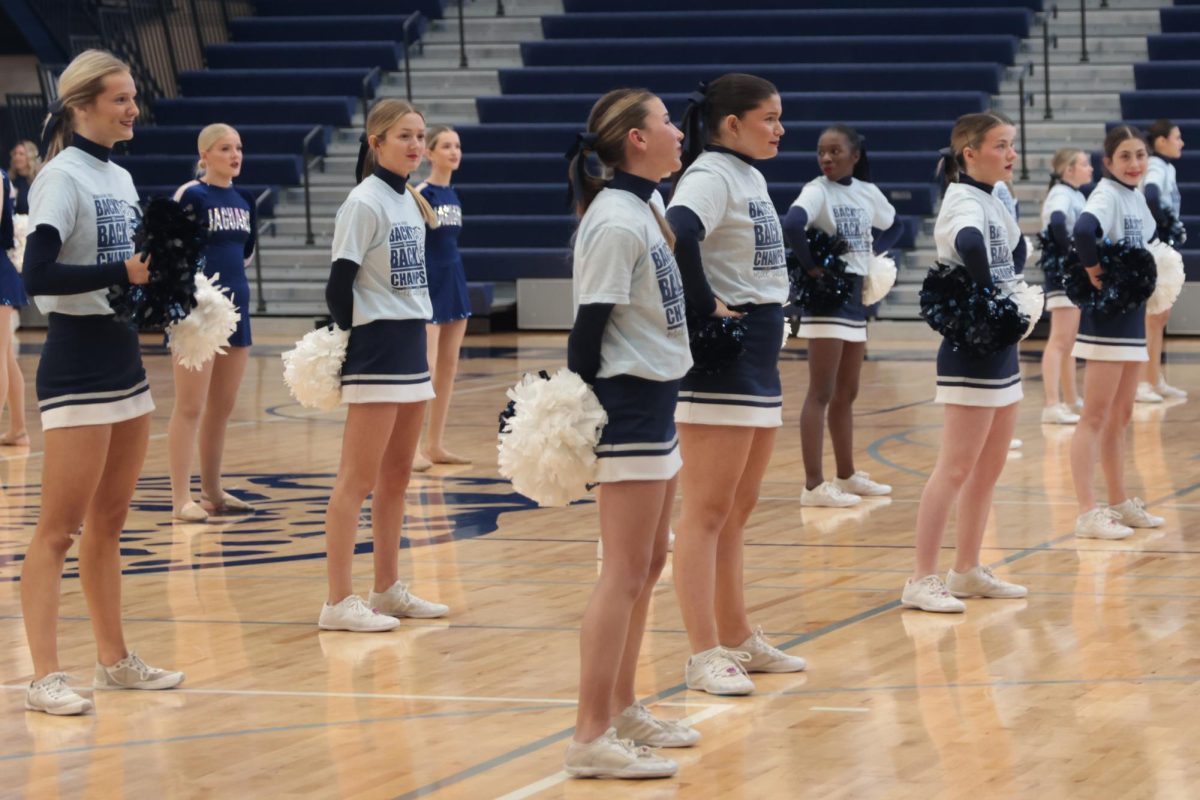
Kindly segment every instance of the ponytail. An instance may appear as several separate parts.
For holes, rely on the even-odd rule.
[[[701,80],[696,90],[689,94],[687,107],[681,120],[680,127],[685,136],[682,150],[680,176],[697,159],[702,152],[707,141],[705,125],[705,106],[707,102],[708,84]]]

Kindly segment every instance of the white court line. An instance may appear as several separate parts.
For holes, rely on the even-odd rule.
[[[561,771],[542,779],[529,784],[501,797],[497,800],[524,800],[570,779],[569,775],[565,771]],[[686,724],[695,724],[711,718],[733,708],[736,704],[729,703],[725,704],[713,705],[697,713],[684,718],[680,721]],[[656,705],[670,705],[666,703],[660,703]]]
[[[859,707],[837,707],[815,706],[810,708],[810,711],[823,712],[854,713],[858,713],[865,714],[870,713],[870,709]]]
[[[258,690],[250,689],[246,690],[211,688],[184,688],[170,689],[171,694],[226,695],[235,696],[293,697],[370,699],[509,704],[524,704],[575,706],[578,700],[572,699],[486,696],[425,695],[417,694],[350,692]],[[670,706],[702,706],[705,710],[731,708],[733,703],[660,702],[655,705]],[[24,691],[29,687],[24,684],[0,685],[1,690]],[[77,688],[85,689],[90,687],[82,686]]]

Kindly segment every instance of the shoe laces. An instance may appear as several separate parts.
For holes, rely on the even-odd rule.
[[[986,577],[994,581],[998,580],[995,575],[993,571],[988,567],[983,565],[979,565],[978,568],[981,573]]]
[[[1112,507],[1105,507],[1100,509],[1100,513],[1101,522],[1107,526],[1112,526],[1120,524],[1121,514]]]
[[[784,653],[769,643],[765,637],[762,627],[758,626],[753,633],[751,641],[752,646],[761,651],[765,652],[774,658],[786,657]]]
[[[609,742],[614,746],[637,758],[646,757],[652,755],[652,748],[642,745],[637,745],[632,739],[624,739],[617,737],[614,733],[606,736]]]
[[[359,595],[355,594],[350,596],[348,600],[348,610],[354,613],[376,614],[379,613],[369,606]]]
[[[947,598],[951,596],[944,582],[937,575],[931,575],[919,581],[927,586],[928,590],[940,597]]]
[[[73,693],[68,684],[68,677],[66,673],[62,672],[55,672],[47,675],[40,684],[41,690],[51,699],[56,700],[61,699],[67,695]]]
[[[685,727],[674,721],[662,719],[655,717],[651,711],[643,705],[639,703],[635,703],[629,708],[633,709],[631,716],[660,730],[670,732],[679,732]]]
[[[831,482],[829,485],[829,494],[834,498],[839,500],[844,499],[848,499],[850,496],[850,492],[844,490],[836,484]]]
[[[146,680],[156,671],[148,665],[134,652],[130,652],[128,656],[117,664],[135,670],[141,679]]]
[[[735,669],[743,675],[748,675],[747,671],[743,665],[744,662],[749,662],[752,658],[750,654],[742,651],[718,647],[711,651],[706,660],[706,664],[709,668],[711,673],[718,677],[729,677],[729,669]]]

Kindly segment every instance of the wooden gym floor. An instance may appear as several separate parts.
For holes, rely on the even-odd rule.
[[[983,556],[1002,573],[1031,587],[1027,601],[970,601],[966,615],[947,617],[900,610],[897,595],[911,567],[913,527],[919,494],[936,454],[942,413],[932,404],[935,340],[920,324],[874,326],[856,422],[859,466],[895,486],[894,497],[847,510],[802,509],[797,417],[807,382],[800,340],[783,353],[786,422],[747,539],[747,585],[752,618],[777,643],[810,659],[804,675],[756,676],[757,695],[726,700],[685,690],[681,672],[688,650],[667,568],[653,604],[638,689],[663,715],[690,719],[704,735],[700,747],[675,754],[681,766],[677,779],[640,784],[567,781],[559,768],[574,717],[579,617],[597,571],[595,506],[540,510],[515,493],[495,472],[495,422],[506,388],[524,371],[564,363],[563,334],[471,336],[465,349],[448,442],[475,459],[474,467],[437,469],[414,480],[401,569],[417,593],[452,605],[445,621],[407,621],[393,634],[319,633],[314,622],[324,597],[322,516],[340,451],[341,413],[313,414],[292,403],[282,383],[279,352],[303,330],[260,333],[231,427],[226,463],[228,484],[257,505],[257,514],[218,525],[171,525],[164,436],[173,393],[168,360],[147,336],[147,365],[157,403],[151,446],[125,537],[127,639],[152,663],[187,670],[187,683],[171,693],[100,693],[90,717],[57,718],[24,712],[22,691],[31,671],[20,615],[18,570],[39,506],[41,436],[32,413],[33,447],[0,454],[0,796],[40,798],[416,798],[808,798],[1188,798],[1200,781],[1195,703],[1200,672],[1200,546],[1194,533],[1200,513],[1200,343],[1171,340],[1171,378],[1199,399],[1138,410],[1131,435],[1130,484],[1168,524],[1121,542],[1075,541],[1068,457],[1071,429],[1039,426],[1040,374],[1033,342],[1023,364],[1026,394],[1017,435],[1025,442],[1003,473]],[[64,581],[61,657],[75,685],[90,685],[94,651],[74,561]],[[369,590],[369,516],[364,516],[356,587]],[[40,335],[25,331],[22,364],[31,389]]]

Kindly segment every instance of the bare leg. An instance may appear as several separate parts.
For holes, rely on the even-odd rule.
[[[853,405],[858,395],[861,371],[866,347],[866,342],[846,342],[843,348],[841,361],[838,368],[836,385],[828,410],[828,420],[838,477],[845,480],[853,477],[855,470],[853,446]]]
[[[444,435],[458,366],[460,350],[467,326],[467,319],[436,325],[429,325],[426,329],[438,329],[436,333],[430,335],[430,364],[435,397],[430,403],[429,423],[423,454],[434,463],[469,463],[469,460],[448,451],[444,446]]]
[[[1156,387],[1162,379],[1161,365],[1164,346],[1165,329],[1170,315],[1170,310],[1159,314],[1146,314],[1146,336],[1149,359],[1144,366],[1144,375],[1142,379],[1150,383],[1152,387]]]
[[[173,512],[178,516],[189,503],[194,503],[191,493],[191,467],[197,432],[208,395],[215,359],[205,363],[199,371],[184,368],[177,359],[173,359],[175,398],[168,429],[168,450]]]
[[[226,355],[215,357],[200,429],[200,442],[201,484],[202,493],[210,502],[214,510],[218,509],[224,495],[221,478],[221,470],[227,426],[237,401],[237,397],[249,356],[249,347],[228,347]]]
[[[1125,460],[1127,431],[1132,415],[1141,366],[1134,362],[1124,364],[1117,391],[1101,434],[1100,459],[1105,478],[1109,505],[1117,505],[1129,498],[1125,482]]]
[[[1045,408],[1054,406],[1065,400],[1072,405],[1075,401],[1074,378],[1074,361],[1071,352],[1078,327],[1080,313],[1077,308],[1060,308],[1051,311],[1051,324],[1049,337],[1044,347],[1041,365],[1045,398]],[[1060,395],[1060,382],[1065,383],[1070,380],[1069,393],[1065,387]],[[1066,375],[1068,369],[1070,373],[1069,380]]]
[[[1071,450],[1072,475],[1080,515],[1093,509],[1095,505],[1093,482],[1095,465],[1100,455],[1100,443],[1109,418],[1113,411],[1127,362],[1118,362],[1090,360],[1085,373],[1085,385],[1084,406],[1080,414],[1081,418],[1072,437]]]
[[[980,551],[988,517],[990,513],[995,486],[1006,463],[1010,444],[1016,425],[1019,405],[1015,403],[1009,406],[996,409],[984,446],[961,491],[956,516],[957,539],[955,571],[961,573],[969,571],[980,564]]]
[[[13,341],[7,352],[8,389],[6,398],[9,411],[9,429],[0,439],[0,444],[23,446],[30,444],[27,430],[25,400],[25,381],[18,360],[17,345],[13,336]]]
[[[426,403],[422,402],[398,404],[393,429],[385,451],[372,497],[372,522],[374,573],[374,591],[383,593],[398,580],[398,560],[406,502],[406,493],[412,473],[412,465],[418,442]]]
[[[812,490],[824,482],[823,467],[823,448],[827,409],[834,395],[845,342],[841,340],[820,338],[808,340],[808,359],[809,385],[801,412],[800,429],[806,488]]]

